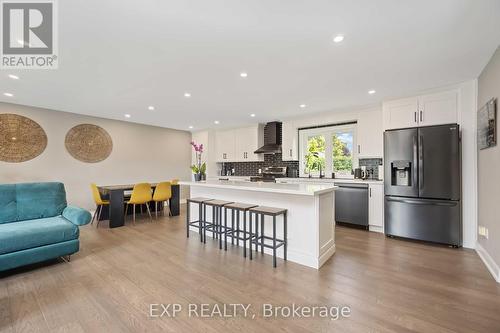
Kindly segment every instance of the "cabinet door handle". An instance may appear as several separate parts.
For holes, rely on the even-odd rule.
[[[372,188],[369,188],[369,197],[372,197]]]
[[[417,113],[415,110],[414,115],[414,122],[417,123]]]
[[[360,145],[358,145],[358,154],[360,154]]]
[[[290,149],[290,157],[292,157],[292,149]]]
[[[424,111],[420,110],[420,122],[424,121],[423,120],[423,112]]]

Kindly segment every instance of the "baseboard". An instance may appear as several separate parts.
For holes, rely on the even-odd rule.
[[[500,283],[500,268],[486,250],[478,243],[476,245],[476,251],[481,259],[492,275],[496,281],[496,282]]]
[[[384,227],[382,226],[369,225],[369,231],[373,232],[384,233]]]

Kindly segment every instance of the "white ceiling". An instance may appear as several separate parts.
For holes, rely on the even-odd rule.
[[[423,90],[476,78],[500,43],[500,1],[496,0],[324,0],[177,0],[173,1],[155,0],[73,0],[59,2],[59,70],[0,71],[1,92],[12,92],[14,97],[0,96],[3,101],[114,119],[125,120],[124,114],[131,114],[129,121],[187,130],[190,124],[196,129],[216,126],[213,120],[220,120],[222,127],[348,107],[378,103],[385,98],[407,95]],[[346,39],[336,45],[331,39],[337,34],[343,34]],[[20,75],[20,80],[8,79],[7,74]],[[243,80],[238,74],[244,70],[249,76]],[[378,92],[372,96],[366,92],[373,88]],[[192,98],[182,97],[185,92],[191,92]],[[154,112],[147,109],[148,105],[156,106]],[[307,104],[308,108],[300,109],[299,104]]]

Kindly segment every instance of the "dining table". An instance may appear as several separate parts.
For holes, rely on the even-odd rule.
[[[135,184],[123,184],[119,185],[100,185],[98,188],[102,195],[109,198],[109,208],[106,213],[103,209],[103,214],[101,214],[101,220],[105,219],[109,219],[109,228],[123,227],[125,223],[125,213],[124,209],[125,205],[125,192],[133,190]],[[172,194],[169,200],[169,205],[171,216],[178,216],[180,213],[180,186],[176,183],[171,185]],[[155,189],[158,183],[150,183],[152,189]],[[163,205],[158,205],[158,210],[163,209]],[[154,209],[154,204],[150,207]]]

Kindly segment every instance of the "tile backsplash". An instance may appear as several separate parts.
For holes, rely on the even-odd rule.
[[[282,154],[264,154],[264,161],[254,162],[228,162],[224,163],[225,168],[230,169],[235,168],[235,176],[253,176],[258,175],[258,170],[269,166],[273,166],[288,167],[288,177],[292,177],[295,176],[294,173],[298,173],[299,165],[299,161],[282,161]]]
[[[228,162],[223,164],[226,169],[229,170],[233,168],[235,169],[235,176],[251,176],[258,175],[258,170],[270,166],[286,166],[288,169],[288,177],[293,177],[297,176],[299,168],[299,161],[282,161],[282,154],[264,154],[264,161],[256,162]],[[378,178],[378,166],[382,164],[382,158],[368,158],[366,159],[359,159],[359,166],[365,166],[369,169],[373,169],[373,178]],[[222,168],[222,162],[220,166]]]

